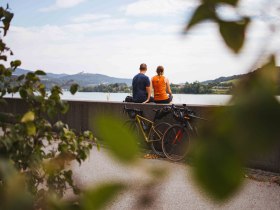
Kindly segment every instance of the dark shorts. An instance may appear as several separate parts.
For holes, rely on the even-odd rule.
[[[149,101],[147,102],[149,103],[154,102],[154,98],[151,96]],[[134,100],[134,103],[143,103],[145,101],[140,101]]]
[[[154,100],[155,103],[162,104],[167,104],[171,102],[173,98],[172,94],[170,97],[169,95],[169,98],[165,100]]]

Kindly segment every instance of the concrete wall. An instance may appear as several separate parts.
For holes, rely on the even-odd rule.
[[[153,119],[154,115],[153,109],[157,109],[166,105],[146,104],[122,103],[117,102],[81,101],[68,101],[70,107],[68,112],[64,115],[59,115],[52,121],[61,120],[69,125],[73,129],[78,132],[88,130],[92,130],[95,135],[99,138],[99,135],[96,130],[96,124],[95,120],[97,116],[102,116],[106,114],[111,113],[125,119],[129,118],[123,113],[123,106],[125,105],[130,108],[138,108],[144,111],[144,116],[149,119]],[[249,167],[280,173],[280,145],[268,156],[263,156],[257,157],[249,163]],[[26,104],[20,99],[7,99],[8,105],[6,106],[0,106],[0,111],[16,113],[24,113],[27,109]],[[216,109],[220,109],[222,106],[188,105],[188,107],[195,111],[197,115],[206,117],[211,112]],[[162,119],[171,123],[175,123],[171,115],[167,116]]]

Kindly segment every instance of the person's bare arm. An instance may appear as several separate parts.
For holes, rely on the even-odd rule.
[[[149,102],[151,95],[151,83],[150,86],[146,87],[146,89],[148,96],[147,95],[147,100],[142,103],[146,103]]]
[[[166,78],[167,91],[171,97],[172,94],[169,82],[170,81]]]

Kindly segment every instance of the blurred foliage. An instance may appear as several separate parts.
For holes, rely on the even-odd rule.
[[[97,122],[97,128],[99,133],[102,134],[102,138],[106,144],[107,145],[108,145],[114,157],[118,159],[120,161],[126,163],[132,163],[137,159],[139,151],[138,152],[138,147],[137,142],[135,136],[133,132],[127,130],[120,121],[120,119],[110,115],[105,116],[103,115],[98,117]]]
[[[191,28],[200,23],[204,21],[213,21],[218,25],[220,33],[226,45],[235,53],[239,53],[244,43],[245,39],[246,31],[248,27],[250,22],[250,18],[240,15],[238,20],[234,20],[230,21],[228,20],[224,20],[219,16],[217,12],[217,8],[222,5],[227,5],[236,6],[239,0],[202,0],[200,5],[196,9],[190,20],[187,25],[185,29],[187,33]]]
[[[193,171],[198,184],[213,198],[219,201],[227,199],[240,188],[244,175],[243,169],[252,159],[257,158],[264,157],[279,146],[279,130],[280,106],[275,96],[279,90],[279,69],[277,69],[274,55],[267,56],[261,51],[262,59],[267,58],[268,61],[259,69],[239,81],[233,91],[233,96],[230,105],[218,111],[213,112],[209,117],[210,121],[203,124],[199,133],[199,137],[193,150],[195,165]],[[232,5],[239,15],[237,6],[238,0],[234,1],[218,0],[203,0],[194,13],[186,28],[186,32],[202,21],[210,20],[218,24],[220,30],[220,34],[228,47],[235,53],[239,53],[245,41],[246,30],[250,21],[250,17],[241,16],[236,20],[228,21],[221,19],[216,12],[217,7],[225,4]],[[256,60],[256,65],[259,61],[260,60]]]
[[[110,201],[121,191],[125,189],[125,187],[123,184],[119,183],[108,183],[96,187],[95,189],[88,190],[85,194],[81,199],[81,209],[88,210],[93,209],[95,210],[104,209],[104,208],[108,203]]]
[[[120,192],[127,189],[126,183],[107,183],[85,191],[78,197],[72,200],[62,200],[61,198],[69,186],[75,194],[80,192],[72,179],[72,171],[65,168],[68,162],[74,160],[80,163],[86,159],[91,148],[91,143],[95,139],[92,133],[88,131],[82,134],[75,134],[67,125],[60,121],[53,123],[49,120],[61,113],[66,113],[69,107],[60,97],[62,91],[60,87],[54,86],[48,94],[39,77],[45,74],[41,69],[18,77],[12,75],[16,68],[21,65],[20,60],[10,62],[9,68],[0,63],[0,106],[8,106],[4,96],[8,94],[19,93],[22,99],[29,106],[24,114],[0,113],[0,124],[2,131],[0,138],[0,209],[75,209],[79,210],[96,209],[103,209],[108,202]],[[280,116],[279,104],[275,97],[276,90],[275,59],[273,54],[267,63],[256,73],[240,82],[235,89],[231,104],[235,104],[215,112],[209,117],[210,121],[201,126],[200,134],[193,152],[195,164],[194,171],[195,177],[199,184],[214,198],[220,200],[226,199],[239,189],[243,180],[243,168],[251,158],[270,151],[279,141],[278,120]],[[239,53],[245,42],[246,31],[251,21],[249,17],[241,16],[236,20],[223,20],[217,13],[216,7],[223,5],[228,5],[235,8],[238,4],[239,0],[202,0],[186,27],[186,33],[202,21],[213,21],[218,25],[220,33],[226,45],[235,53]],[[127,132],[118,119],[111,116],[102,116],[97,121],[99,131],[102,135],[104,141],[110,148],[109,152],[118,160],[127,165],[137,164],[138,148],[133,134]],[[140,168],[147,171],[152,177],[146,184],[142,190],[143,194],[136,209],[150,204],[154,195],[153,190],[164,177],[165,172],[161,170],[152,170],[145,168]],[[0,19],[2,23],[0,45],[0,61],[7,61],[8,56],[13,54],[3,41],[3,37],[7,34],[13,15],[8,8],[0,8]],[[73,95],[79,88],[75,83],[70,89]],[[134,188],[132,183],[128,188]]]
[[[54,86],[48,94],[45,87],[41,82],[39,76],[45,75],[45,71],[39,70],[15,77],[13,73],[17,67],[21,65],[21,60],[10,61],[10,66],[6,68],[5,64],[0,64],[0,104],[4,109],[8,104],[4,97],[7,94],[19,93],[20,97],[27,105],[27,110],[22,114],[2,112],[0,114],[0,191],[0,209],[50,209],[46,207],[51,197],[62,197],[67,189],[72,189],[75,194],[79,193],[79,190],[72,180],[72,171],[65,167],[68,162],[74,160],[80,163],[86,159],[92,146],[94,139],[93,134],[89,131],[84,133],[78,134],[69,129],[67,125],[60,121],[52,123],[54,115],[66,113],[69,107],[67,103],[61,100],[60,95],[63,93],[60,87]],[[0,45],[0,59],[4,63],[12,52],[6,45],[3,39],[7,34],[13,15],[8,8],[0,8],[0,19],[2,23]],[[78,86],[74,84],[71,90],[72,95],[77,91]]]

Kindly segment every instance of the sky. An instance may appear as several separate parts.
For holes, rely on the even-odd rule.
[[[278,36],[268,36],[269,32],[267,22],[274,24],[279,22],[279,9],[271,4],[279,0],[242,0],[238,7],[240,13],[251,16],[253,20],[246,34],[246,44],[239,55],[232,53],[221,40],[217,26],[212,22],[207,22],[197,25],[185,35],[182,32],[199,2],[195,0],[23,0],[0,0],[0,6],[4,6],[8,3],[11,11],[15,14],[10,30],[4,40],[14,53],[12,60],[19,59],[23,62],[21,68],[35,71],[41,69],[47,72],[58,73],[76,74],[82,72],[103,74],[114,77],[125,78],[131,78],[139,72],[139,65],[145,62],[148,66],[147,76],[152,77],[155,73],[157,65],[162,65],[165,69],[165,76],[169,78],[171,83],[180,83],[209,80],[224,76],[228,76],[245,73],[253,66],[264,46],[269,46],[269,50],[279,54],[280,41]],[[230,7],[224,6],[218,9],[218,14],[225,19],[235,18],[236,15]]]

